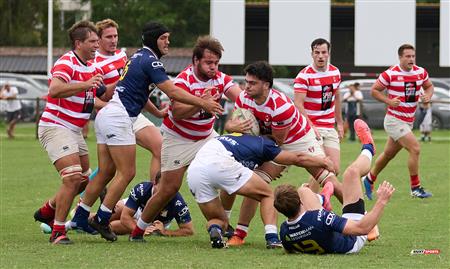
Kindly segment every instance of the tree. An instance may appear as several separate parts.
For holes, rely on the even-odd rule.
[[[119,24],[120,46],[141,46],[141,29],[146,22],[152,20],[158,21],[168,26],[172,33],[171,40],[171,45],[175,47],[188,47],[193,45],[197,36],[209,33],[209,14],[210,6],[208,0],[123,0],[119,1],[103,0],[91,0],[92,14],[91,20],[95,22],[107,18],[113,19]],[[0,46],[46,46],[47,42],[48,1],[42,0],[0,0]],[[54,0],[53,43],[55,47],[69,47],[70,45],[67,35],[67,30],[79,17],[79,12],[75,11],[65,12],[62,21],[61,12],[58,7],[58,1]],[[80,0],[84,2],[89,0]]]
[[[182,1],[176,0],[154,0],[150,1],[128,0],[115,1],[105,0],[91,0],[92,8],[92,21],[98,21],[106,18],[110,18],[114,20],[119,24],[120,46],[141,46],[141,30],[144,24],[151,20],[157,21],[166,25],[171,31],[171,46],[178,47],[188,47],[194,44],[197,36],[209,33],[209,14],[210,6],[208,0],[186,0]]]

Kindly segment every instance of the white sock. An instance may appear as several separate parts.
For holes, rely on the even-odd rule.
[[[92,207],[87,205],[81,201],[79,204],[79,206],[88,212],[90,212],[91,208]]]
[[[64,222],[58,221],[55,220],[54,223],[54,225],[63,226],[65,226],[65,222],[63,221]]]
[[[371,152],[367,149],[364,149],[362,150],[360,155],[362,155],[368,157],[371,162],[373,157],[373,156]]]
[[[247,226],[238,224],[236,227],[236,229],[242,230],[243,231],[247,233],[248,233],[249,227]]]
[[[229,221],[230,219],[232,210],[225,210],[226,215],[228,219]]]
[[[140,229],[145,231],[145,230],[149,225],[150,227],[150,223],[148,223],[144,222],[140,217],[137,222],[137,225]]]
[[[112,213],[112,210],[108,208],[103,204],[101,204],[100,209],[101,210],[105,212]]]
[[[316,196],[317,196],[319,200],[321,205],[323,205],[324,201],[323,196],[319,194],[316,194]]]
[[[67,221],[65,224],[65,230],[67,231],[72,229],[72,225],[71,224],[72,222],[71,221]]]
[[[271,225],[269,224],[264,226],[265,232],[265,234],[273,233],[277,234],[277,229],[276,225]]]

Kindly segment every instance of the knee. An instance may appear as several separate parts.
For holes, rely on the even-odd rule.
[[[417,155],[417,157],[420,153],[420,145],[416,144],[418,145],[414,145],[408,148],[409,153],[412,155]]]
[[[126,182],[131,182],[135,175],[135,168],[133,167],[134,168],[130,168],[122,170],[117,170],[115,177],[115,180],[118,180]]]
[[[349,166],[344,172],[343,176],[344,182],[349,180],[353,180],[353,179],[361,177],[360,176],[359,169],[357,167],[353,166]]]
[[[68,188],[74,191],[78,191],[81,185],[83,180],[82,173],[82,169],[80,165],[73,165],[62,169],[59,171],[61,179],[62,179],[62,184]]]
[[[396,155],[396,152],[390,151],[385,151],[384,154],[383,154],[386,159],[389,160],[393,159]]]

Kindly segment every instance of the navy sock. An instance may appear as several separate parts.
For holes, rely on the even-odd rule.
[[[222,229],[220,225],[216,224],[212,224],[212,225],[208,227],[208,232],[211,232],[212,229],[215,229],[219,230],[220,233],[222,233]]]
[[[271,241],[276,240],[278,240],[278,234],[276,233],[269,233],[265,234],[265,237],[266,241],[271,240]]]
[[[79,222],[83,223],[87,223],[87,222],[90,212],[86,210],[80,206],[78,206],[76,210],[75,214],[72,220],[74,222],[79,223]]]
[[[109,221],[111,217],[112,213],[113,212],[109,212],[103,211],[103,210],[99,208],[97,212],[96,218],[97,218],[98,223],[105,225],[109,224]]]
[[[362,150],[366,149],[370,151],[372,154],[373,157],[374,153],[374,146],[371,144],[365,144],[362,146]]]

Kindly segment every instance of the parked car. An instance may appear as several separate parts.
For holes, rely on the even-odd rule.
[[[44,84],[40,81],[42,78],[42,76],[46,78],[46,76],[40,75],[27,75],[15,73],[0,73],[0,80],[3,81],[14,81],[25,82],[29,84],[35,88],[35,89],[40,91],[46,94],[48,90],[48,82]]]
[[[384,117],[386,113],[386,105],[376,100],[371,96],[370,92],[371,86],[375,83],[376,79],[359,79],[357,80],[346,80],[341,83],[340,90],[341,95],[348,91],[348,86],[353,84],[356,82],[360,83],[360,89],[364,97],[363,104],[363,115],[365,119],[370,127],[382,129],[383,125]],[[435,85],[434,89],[435,91],[432,99],[433,103],[432,108],[432,120],[434,129],[450,129],[450,91],[444,88],[439,87]],[[415,122],[414,126],[418,127],[419,123]],[[418,109],[416,112],[416,120],[418,117]]]
[[[29,75],[27,76],[34,80],[41,85],[41,86],[45,91],[46,93],[48,90],[48,76],[46,75],[36,75],[32,74],[34,75]]]
[[[8,82],[12,87],[17,87],[19,94],[18,98],[22,99],[21,100],[22,108],[21,114],[22,120],[27,121],[34,121],[36,117],[36,111],[37,99],[39,99],[39,110],[41,113],[45,106],[46,101],[45,100],[46,93],[43,93],[41,89],[37,89],[35,86],[23,81],[13,80],[4,80],[0,79],[0,89]],[[4,115],[4,110],[5,100],[1,100],[1,111]]]

